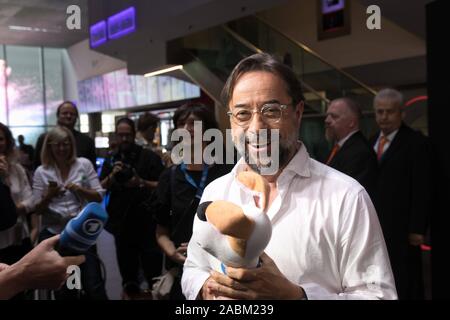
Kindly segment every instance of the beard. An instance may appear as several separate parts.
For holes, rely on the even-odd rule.
[[[120,143],[120,144],[118,148],[119,152],[124,153],[126,153],[132,150],[133,144],[134,143],[128,142],[124,142]]]
[[[262,175],[272,175],[277,173],[282,168],[287,165],[296,149],[297,139],[297,133],[289,133],[286,137],[280,136],[278,128],[269,130],[263,129],[257,133],[251,132],[240,132],[235,135],[233,133],[233,139],[237,150],[244,159],[247,165],[254,171]],[[253,146],[255,147],[260,146],[264,150],[252,152],[249,150]]]

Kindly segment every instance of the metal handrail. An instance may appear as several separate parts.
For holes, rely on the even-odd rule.
[[[329,66],[334,69],[341,73],[359,85],[364,88],[375,96],[377,92],[351,75],[346,72],[340,68],[335,66],[326,60],[321,56],[317,53],[305,45],[301,43],[289,36],[283,33],[283,32],[266,20],[256,15],[251,15],[258,20],[265,24],[278,33],[297,45]]]
[[[261,53],[264,51],[259,48],[248,41],[225,25],[222,25],[222,28],[234,38],[242,44],[248,48],[256,53]],[[309,91],[316,95],[316,96],[327,104],[329,104],[330,100],[324,97],[316,90],[309,85],[304,82],[304,81],[300,80],[300,81],[304,87],[308,89],[308,91]]]

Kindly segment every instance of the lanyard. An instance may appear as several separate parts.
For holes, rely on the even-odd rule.
[[[201,178],[199,186],[195,183],[194,179],[188,174],[186,166],[184,162],[180,164],[180,168],[184,174],[185,178],[193,187],[197,189],[196,195],[194,196],[199,199],[201,198],[204,188],[205,188],[209,167],[208,165],[203,165],[202,175]]]

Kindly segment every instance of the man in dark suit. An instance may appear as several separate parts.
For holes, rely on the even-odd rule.
[[[378,93],[374,100],[376,121],[381,131],[370,140],[377,155],[379,166],[376,207],[384,234],[396,283],[399,299],[423,299],[424,295],[421,253],[420,245],[423,244],[429,216],[431,193],[431,171],[430,146],[426,137],[419,132],[415,131],[407,126],[402,122],[403,114],[403,97],[401,93],[392,89],[384,89]]]
[[[332,142],[334,146],[328,158],[326,163],[330,166],[354,178],[364,186],[373,200],[375,195],[377,163],[375,154],[368,142],[360,130],[361,109],[357,103],[349,98],[340,98],[331,102],[326,113],[325,124],[325,134],[328,141]]]
[[[74,129],[77,120],[79,115],[78,110],[76,106],[73,102],[69,101],[65,101],[59,105],[56,112],[57,118],[57,125],[66,127],[71,131],[74,136],[76,144],[77,156],[87,158],[93,165],[96,169],[96,161],[95,144],[93,140],[89,136],[82,133]],[[40,135],[37,141],[33,163],[35,170],[41,163],[40,156],[44,139],[45,139],[46,133]]]

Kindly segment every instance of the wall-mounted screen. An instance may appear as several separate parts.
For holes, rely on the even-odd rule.
[[[110,110],[116,110],[130,108],[145,105],[196,98],[200,97],[200,88],[194,84],[171,77],[167,76],[161,76],[147,77],[136,75],[128,75],[126,69],[122,69],[110,73],[81,81],[78,82],[79,101],[78,106],[81,113],[100,112]]]

